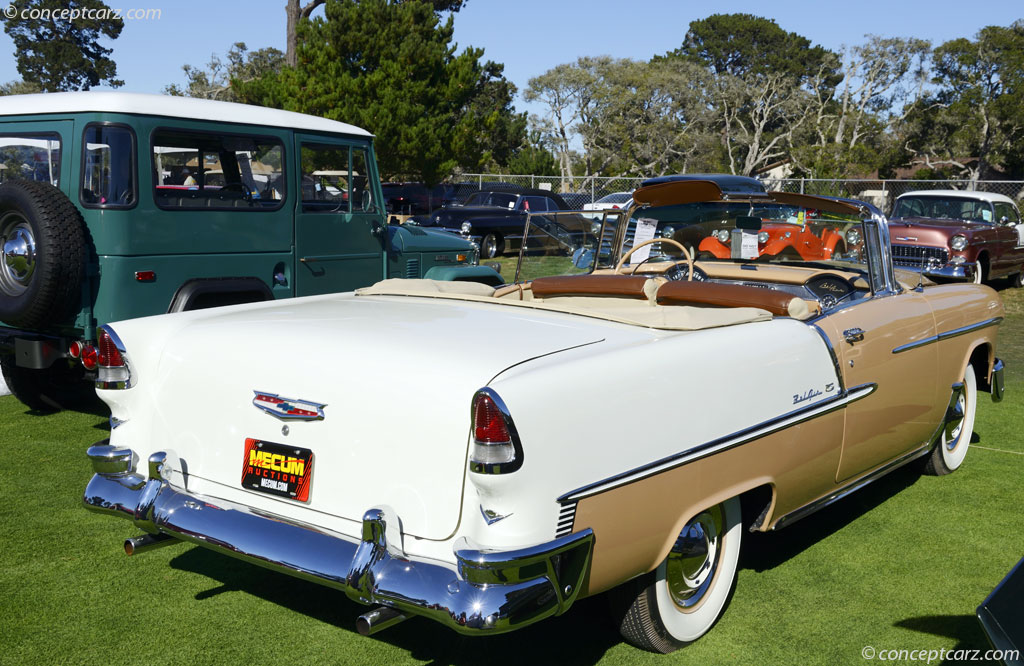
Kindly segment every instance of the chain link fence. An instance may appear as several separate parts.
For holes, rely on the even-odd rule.
[[[896,197],[910,191],[938,189],[972,190],[1003,194],[1017,201],[1024,199],[1024,181],[913,180],[847,179],[791,179],[763,179],[764,185],[770,190],[858,199],[872,203],[884,212],[889,211]],[[491,186],[516,186],[547,190],[563,196],[570,208],[579,208],[612,193],[633,190],[639,186],[646,178],[626,177],[581,177],[567,178],[543,176],[487,174],[464,174],[458,178],[458,192],[463,198],[473,191],[485,189]]]
[[[978,191],[1003,194],[1017,201],[1024,199],[1024,181],[980,181],[958,180],[881,180],[859,179],[764,179],[764,184],[770,190],[858,199],[873,204],[884,212],[889,212],[896,197],[909,192],[924,190],[949,190]]]
[[[561,196],[572,209],[577,209],[585,205],[596,201],[607,195],[619,192],[630,192],[638,187],[646,178],[632,177],[581,177],[567,178],[544,176],[483,174],[464,174],[457,178],[457,196],[467,196],[472,191],[486,189],[491,186],[514,186],[532,188],[550,191]]]

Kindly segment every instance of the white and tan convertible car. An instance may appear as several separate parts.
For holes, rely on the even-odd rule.
[[[87,451],[95,472],[83,496],[86,508],[130,520],[142,532],[123,544],[128,555],[183,541],[338,589],[369,608],[356,625],[366,635],[418,614],[465,634],[487,635],[514,630],[568,610],[578,599],[613,589],[623,635],[639,647],[666,652],[701,637],[722,613],[734,583],[743,532],[777,530],[913,460],[937,475],[958,469],[969,447],[979,390],[1002,398],[1002,365],[994,354],[1003,308],[997,293],[982,285],[935,285],[916,273],[894,273],[886,218],[862,202],[766,192],[754,179],[691,175],[636,190],[630,209],[529,219],[514,283],[496,289],[475,283],[391,279],[355,292],[134,319],[101,327],[98,392],[112,410],[110,438]],[[800,234],[842,234],[844,244],[825,261],[757,251],[761,224],[789,221]],[[732,257],[702,256],[694,249],[705,235],[728,236]]]

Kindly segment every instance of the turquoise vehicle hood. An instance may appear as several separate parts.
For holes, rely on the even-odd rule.
[[[422,228],[417,225],[388,225],[389,232],[393,248],[400,252],[421,252],[454,251],[466,252],[473,249],[473,245],[468,241],[453,233]]]

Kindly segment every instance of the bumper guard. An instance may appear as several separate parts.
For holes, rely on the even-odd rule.
[[[370,508],[363,516],[361,540],[217,498],[201,496],[170,485],[165,470],[177,460],[173,452],[157,452],[148,458],[148,478],[132,471],[139,458],[131,449],[114,447],[103,441],[87,450],[95,472],[83,495],[84,508],[125,518],[151,536],[126,541],[126,552],[139,552],[179,540],[199,545],[268,568],[337,589],[359,603],[384,605],[402,614],[425,616],[461,633],[479,635],[507,632],[566,611],[576,599],[590,562],[594,535],[590,529],[527,548],[510,551],[484,550],[462,537],[454,545],[455,564],[407,557],[402,550],[400,519],[386,506]]]

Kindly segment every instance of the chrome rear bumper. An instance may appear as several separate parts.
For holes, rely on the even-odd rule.
[[[148,478],[132,471],[138,457],[132,450],[100,443],[87,450],[95,471],[82,499],[87,509],[126,518],[150,535],[163,535],[202,546],[268,568],[341,590],[356,602],[387,606],[404,614],[425,616],[465,634],[491,634],[513,630],[567,610],[577,597],[591,558],[593,534],[589,529],[542,544],[513,551],[488,551],[473,546],[465,537],[454,546],[455,564],[408,558],[401,549],[400,519],[387,507],[370,508],[363,516],[361,540],[216,498],[204,497],[169,485],[164,469],[175,455],[162,452],[150,455]],[[161,545],[158,539],[147,541],[147,548]],[[137,540],[132,547],[143,547]]]

